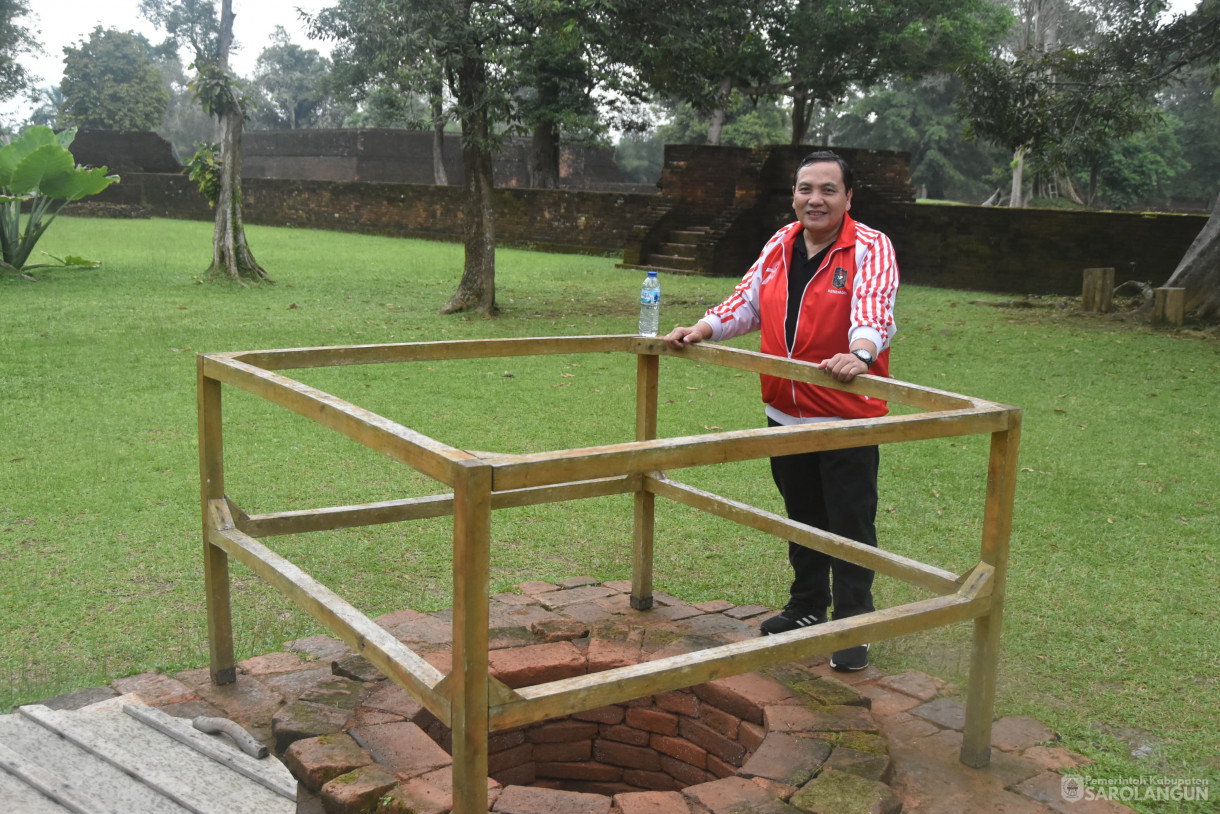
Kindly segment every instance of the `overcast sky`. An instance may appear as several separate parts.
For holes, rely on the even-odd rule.
[[[62,77],[64,47],[81,43],[97,25],[142,34],[155,44],[164,40],[166,36],[139,15],[140,0],[34,0],[29,3],[31,13],[24,21],[32,29],[36,29],[45,53],[37,58],[23,56],[20,61],[36,75],[38,87],[58,85]],[[250,76],[259,52],[269,44],[269,38],[276,25],[283,25],[294,42],[329,55],[330,43],[309,41],[297,12],[298,8],[310,13],[334,4],[334,0],[233,0],[235,37],[241,47],[231,55],[232,68],[240,75]]]

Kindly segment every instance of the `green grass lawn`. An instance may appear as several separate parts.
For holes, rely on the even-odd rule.
[[[460,276],[462,252],[457,245],[290,229],[249,228],[252,249],[279,284],[247,289],[195,280],[210,258],[210,223],[61,218],[39,248],[103,259],[97,271],[44,271],[36,284],[0,275],[0,563],[0,709],[148,670],[174,671],[207,663],[199,537],[194,353],[279,347],[492,337],[634,333],[640,273],[615,270],[613,259],[501,250],[496,257],[500,317],[437,316]],[[1008,298],[907,286],[900,291],[892,373],[900,379],[1021,406],[1025,411],[997,713],[1033,715],[1061,733],[1067,746],[1092,756],[1098,778],[1151,774],[1205,777],[1220,794],[1220,661],[1215,638],[1220,621],[1220,441],[1216,440],[1220,344],[1214,331],[1157,332],[1122,319],[1078,315],[1067,308],[1002,309],[976,303]],[[624,353],[298,371],[304,380],[460,448],[520,452],[624,441],[634,437],[634,359]],[[444,492],[437,483],[244,394],[225,389],[226,475],[229,495],[252,513]],[[880,534],[884,548],[961,571],[977,559],[988,441],[982,436],[887,446],[882,453]],[[371,616],[403,607],[434,610],[450,606],[450,523],[440,520],[271,541],[273,546]],[[628,496],[497,512],[493,525],[492,590],[529,580],[585,575],[620,580],[630,575],[631,500]],[[789,578],[783,543],[659,501],[656,586],[686,599],[782,605]],[[661,362],[660,433],[667,436],[758,426],[764,421],[754,377],[668,358]],[[279,649],[283,642],[321,629],[236,563],[233,599],[239,658]],[[874,662],[888,672],[921,668],[965,688],[971,625],[961,624],[874,647]],[[782,510],[764,461],[682,471],[680,479],[773,511]],[[731,290],[731,280],[665,278],[662,325],[687,324]],[[878,605],[893,606],[925,594],[879,577]]]

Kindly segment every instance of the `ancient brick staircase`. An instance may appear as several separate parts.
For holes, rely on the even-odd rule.
[[[709,230],[707,226],[687,226],[680,229],[670,230],[661,241],[657,251],[646,254],[638,264],[623,264],[624,268],[651,270],[672,274],[694,274],[700,272],[697,250],[699,243],[707,237]]]

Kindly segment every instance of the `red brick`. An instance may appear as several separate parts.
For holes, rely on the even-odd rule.
[[[358,814],[373,808],[379,798],[399,783],[397,776],[388,772],[377,764],[372,764],[354,770],[331,780],[322,786],[320,793],[326,811],[345,814]]]
[[[719,778],[723,778],[736,775],[738,767],[734,765],[722,760],[714,755],[709,754],[707,760],[707,769]]]
[[[623,769],[620,767],[592,761],[574,762],[534,763],[537,777],[544,778],[611,782],[621,780]]]
[[[276,711],[271,722],[276,751],[282,753],[293,741],[341,732],[350,716],[351,712],[324,705],[299,701],[283,707]]]
[[[393,788],[378,799],[377,811],[383,814],[446,814],[452,809],[452,796],[444,793],[418,778],[414,778]]]
[[[421,775],[418,779],[438,789],[451,796],[453,787],[452,778],[452,765]],[[488,786],[489,794],[497,793],[502,785],[494,780],[488,779]]]
[[[344,725],[344,730],[380,724],[400,721],[404,720],[401,716],[380,710],[362,706],[354,709]]]
[[[410,777],[428,772],[452,763],[450,755],[415,724],[407,722],[398,722],[351,730],[350,735],[382,765],[398,774]]]
[[[363,701],[363,706],[381,710],[399,715],[408,720],[414,720],[423,708],[422,703],[409,694],[405,689],[391,681],[386,681],[370,693]]]
[[[489,654],[490,673],[513,689],[586,674],[586,661],[584,656],[570,641],[497,650]]]
[[[855,706],[839,706],[814,709],[791,705],[774,705],[766,709],[766,726],[769,732],[834,732],[853,731],[878,732],[877,722],[868,710]]]
[[[665,755],[661,756],[661,769],[679,782],[683,787],[687,787],[716,780],[715,775],[683,761]]]
[[[578,720],[595,722],[603,724],[619,724],[624,720],[625,710],[622,706],[612,705],[580,712],[573,713],[571,717]]]
[[[830,743],[814,738],[798,738],[784,733],[774,732],[768,734],[762,745],[741,768],[741,775],[748,778],[759,776],[797,787],[802,786],[813,778],[831,754]],[[835,749],[836,754],[843,750]]]
[[[650,791],[646,792],[635,792],[616,795],[613,799],[615,809],[622,814],[689,814],[689,807],[683,795],[676,791]]]
[[[768,778],[754,777],[749,780],[767,791],[779,799],[785,801],[789,800],[797,791],[798,787],[789,785],[772,780]]]
[[[602,762],[622,767],[654,771],[658,770],[660,766],[658,753],[653,749],[599,739],[594,746],[594,755],[596,759]]]
[[[531,624],[530,631],[536,636],[548,643],[563,641],[570,641],[588,636],[590,630],[586,624],[569,619],[556,619],[540,620]]]
[[[738,733],[738,739],[747,750],[751,752],[756,751],[765,738],[767,733],[766,727],[749,722],[741,722]]]
[[[599,638],[592,638],[589,643],[587,654],[589,672],[595,672],[637,664],[641,659],[641,642],[608,640]]]
[[[346,734],[335,734],[295,741],[284,754],[284,763],[297,779],[312,791],[316,791],[328,781],[362,766],[374,763],[373,757],[358,745],[354,739]]]
[[[737,739],[741,722],[740,718],[711,705],[704,706],[699,717],[700,722],[731,739]]]
[[[601,726],[601,736],[606,739],[638,746],[647,746],[652,736],[648,732],[622,725],[616,726]]]
[[[712,782],[686,788],[682,793],[688,798],[714,812],[734,810],[749,811],[768,805],[775,806],[775,798],[760,787],[743,778],[729,777]]]
[[[624,770],[623,781],[637,787],[658,791],[665,791],[676,790],[678,786],[673,777],[661,771],[654,772],[635,769]]]
[[[626,711],[626,724],[631,727],[662,735],[675,735],[678,730],[678,717],[674,714],[651,708],[631,708]]]
[[[650,742],[651,747],[661,753],[677,759],[697,768],[702,769],[706,767],[707,751],[683,738],[653,735]]]
[[[495,775],[502,771],[528,763],[533,759],[534,749],[533,744],[522,744],[518,746],[488,755],[488,775]]]
[[[533,746],[533,755],[535,760],[539,762],[575,762],[589,760],[592,756],[593,740],[582,740],[557,743],[539,744]]]
[[[588,794],[551,789],[513,786],[503,790],[491,811],[497,814],[609,814],[611,806],[611,798],[602,795]]]
[[[155,672],[148,672],[114,680],[111,685],[120,695],[134,693],[147,704],[153,706],[160,706],[192,700],[198,697],[193,689],[180,681]],[[294,654],[282,654],[296,660],[298,670],[302,661]]]
[[[792,691],[781,683],[756,673],[748,673],[698,685],[692,689],[700,699],[736,716],[741,719],[761,724],[763,720],[763,710],[766,706],[783,702],[793,697]]]
[[[257,677],[297,671],[310,664],[303,660],[300,653],[285,651],[280,651],[253,657],[238,663],[238,668],[251,675]]]
[[[1034,719],[1023,716],[1010,716],[994,721],[992,727],[992,746],[1005,751],[1020,751],[1041,743],[1055,739],[1055,732]]]
[[[919,671],[910,671],[900,674],[879,678],[876,683],[887,689],[899,692],[925,702],[933,699],[945,684],[943,680]]]
[[[1035,746],[1024,751],[1021,756],[1032,761],[1043,770],[1067,773],[1072,772],[1062,772],[1063,769],[1072,769],[1091,763],[1089,759],[1079,754],[1060,747]]]
[[[526,786],[534,784],[537,778],[536,773],[536,764],[532,762],[516,767],[500,771],[495,773],[494,779],[504,786]]]
[[[520,728],[515,729],[506,730],[489,734],[488,745],[488,749],[489,753],[495,753],[516,747],[525,742],[525,730]]]
[[[559,586],[550,583],[539,581],[532,581],[519,584],[515,586],[525,594],[533,596],[553,591],[559,590]]]
[[[658,694],[654,697],[657,706],[663,710],[691,717],[698,717],[700,710],[700,703],[694,694],[688,691],[673,691]]]
[[[681,735],[691,742],[726,761],[739,763],[743,756],[745,751],[744,747],[737,741],[726,737],[703,724],[689,719],[683,719],[680,726]]]
[[[597,736],[599,729],[597,724],[589,722],[566,720],[559,720],[546,723],[533,727],[526,732],[526,740],[532,743],[555,743],[588,739]]]
[[[713,600],[694,604],[694,607],[705,613],[720,613],[732,609],[735,605],[725,600]]]

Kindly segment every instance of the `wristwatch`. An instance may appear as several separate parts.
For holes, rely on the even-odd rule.
[[[862,348],[850,351],[852,354],[865,363],[867,369],[869,369],[875,360],[874,356],[868,351]]]

